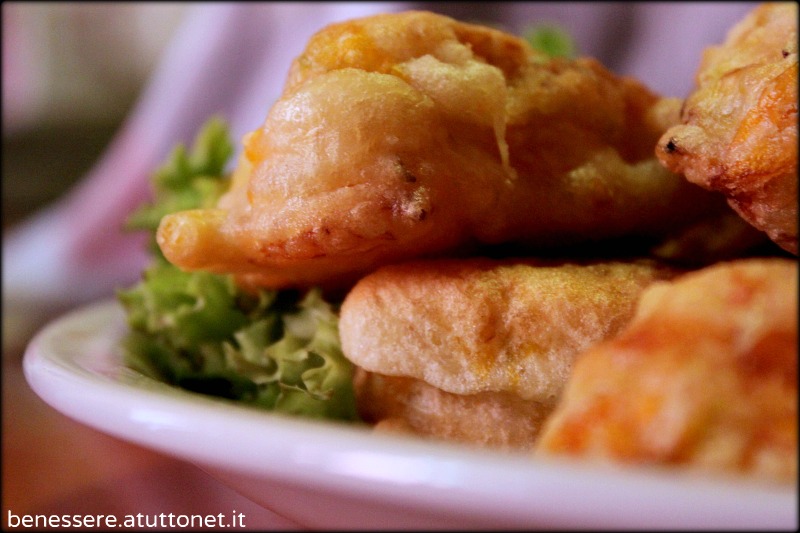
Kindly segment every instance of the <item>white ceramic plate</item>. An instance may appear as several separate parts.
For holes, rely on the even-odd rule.
[[[769,529],[797,529],[797,486],[777,487],[746,483],[738,479],[700,478],[686,472],[598,467],[579,463],[535,460],[525,456],[494,453],[414,439],[373,434],[363,427],[290,418],[178,390],[150,379],[123,366],[117,345],[125,330],[124,313],[115,301],[105,301],[72,311],[41,330],[27,347],[24,362],[25,376],[36,393],[61,413],[106,433],[193,463],[255,502],[308,528],[459,528],[506,528]]]

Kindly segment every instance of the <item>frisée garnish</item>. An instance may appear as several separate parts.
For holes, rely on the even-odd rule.
[[[551,57],[562,57],[570,59],[575,58],[577,54],[577,49],[575,41],[572,37],[565,29],[558,25],[554,24],[541,24],[532,26],[523,32],[524,37],[533,48],[542,52]]]
[[[190,152],[182,144],[176,147],[168,159],[151,177],[154,199],[128,217],[126,229],[150,232],[149,249],[153,258],[136,285],[117,291],[117,298],[124,308],[129,331],[123,340],[122,347],[126,364],[150,377],[187,390],[283,413],[320,418],[357,420],[352,383],[353,365],[343,355],[339,344],[337,302],[327,302],[318,288],[306,291],[272,290],[246,291],[238,287],[233,276],[204,272],[185,272],[168,262],[158,248],[154,236],[162,216],[174,211],[214,205],[229,186],[230,178],[224,168],[234,151],[224,120],[214,117],[207,122],[197,136]]]

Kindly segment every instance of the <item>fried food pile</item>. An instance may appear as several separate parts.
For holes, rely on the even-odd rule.
[[[593,59],[550,58],[532,49],[524,39],[492,29],[423,11],[375,16],[329,26],[313,36],[303,53],[294,61],[283,93],[260,128],[244,138],[244,153],[236,170],[232,189],[216,208],[181,212],[165,217],[157,235],[164,255],[180,268],[238,274],[242,283],[269,288],[347,285],[381,265],[417,257],[445,256],[473,249],[476,244],[517,243],[526,250],[633,235],[658,237],[724,208],[724,201],[661,167],[652,148],[666,128],[675,123],[674,102],[660,98],[634,79],[617,77]]]
[[[671,127],[659,140],[657,154],[660,161],[672,171],[685,174],[687,179],[710,190],[721,192],[739,215],[786,250],[797,255],[798,220],[797,197],[798,167],[798,7],[796,2],[762,4],[731,30],[723,44],[706,49],[696,76],[696,89],[686,100],[681,111],[681,124]]]
[[[260,128],[248,135],[229,190],[214,208],[179,212],[162,218],[157,237],[166,258],[182,269],[234,274],[242,287],[343,290],[339,329],[343,353],[357,368],[354,386],[361,417],[377,429],[543,456],[564,454],[639,464],[692,466],[785,480],[797,473],[797,260],[785,251],[797,252],[796,49],[796,7],[762,6],[732,31],[727,42],[704,55],[696,91],[684,102],[659,97],[636,80],[614,75],[592,58],[552,58],[532,49],[523,39],[492,29],[421,11],[370,17],[332,25],[317,33],[292,65],[283,93]],[[642,240],[649,245],[622,250],[609,244]],[[749,247],[762,239],[768,246],[757,259]],[[695,259],[693,266],[669,262],[681,256]]]

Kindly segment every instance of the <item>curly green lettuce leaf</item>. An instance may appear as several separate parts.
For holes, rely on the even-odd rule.
[[[544,53],[550,57],[562,57],[570,59],[576,57],[577,53],[577,49],[574,41],[569,33],[559,26],[552,24],[540,24],[529,28],[523,33],[524,37],[532,47]]]
[[[204,125],[195,139],[190,152],[184,144],[178,144],[161,167],[156,170],[151,179],[154,199],[150,202],[141,206],[129,216],[126,222],[126,230],[142,230],[150,233],[149,251],[159,257],[161,253],[155,241],[155,232],[163,215],[188,209],[213,207],[229,186],[229,178],[225,174],[225,166],[235,150],[226,124],[220,117],[212,117]]]
[[[184,272],[165,260],[155,244],[155,232],[162,216],[173,211],[213,205],[229,186],[229,177],[223,174],[226,163],[233,151],[225,122],[215,118],[209,121],[199,134],[189,154],[181,145],[174,150],[169,159],[151,178],[154,192],[153,201],[137,210],[128,220],[128,229],[150,231],[153,260],[135,286],[117,291],[117,298],[125,310],[129,329],[122,346],[127,365],[146,375],[187,390],[280,412],[312,417],[357,420],[352,381],[354,367],[341,352],[338,330],[338,313],[335,305],[326,301],[317,288],[305,292],[261,290],[255,293],[241,290],[232,276],[203,272]]]

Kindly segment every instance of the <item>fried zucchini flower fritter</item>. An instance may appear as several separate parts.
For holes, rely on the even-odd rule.
[[[798,471],[797,379],[798,363],[798,261],[786,258],[759,258],[722,262],[665,282],[657,283],[644,290],[632,321],[615,337],[597,344],[579,356],[558,406],[543,428],[537,451],[541,455],[563,455],[627,464],[672,466],[796,483]]]
[[[575,357],[589,347],[618,333],[631,318],[640,293],[653,282],[673,278],[679,271],[651,261],[618,262],[584,262],[472,258],[413,261],[384,267],[361,279],[349,293],[342,306],[339,326],[344,355],[359,367],[355,384],[360,416],[384,429],[388,424],[409,433],[502,449],[532,449],[542,423],[553,409],[570,374]]]
[[[706,50],[696,76],[697,88],[685,101],[681,114],[682,124],[670,128],[658,142],[657,157],[670,170],[684,174],[688,180],[705,188],[724,194],[732,208],[751,225],[764,232],[779,246],[798,255],[798,7],[796,2],[762,4],[731,29],[724,43]]]
[[[241,283],[273,288],[348,283],[383,264],[421,256],[441,256],[478,244],[520,243],[529,249],[632,235],[662,235],[717,208],[716,197],[661,167],[652,152],[659,137],[673,123],[662,99],[634,79],[617,77],[593,59],[550,58],[534,50],[525,40],[487,27],[464,23],[425,11],[373,16],[329,26],[312,37],[304,52],[293,62],[282,96],[271,109],[262,127],[244,137],[244,150],[229,193],[212,209],[181,212],[164,217],[157,238],[166,258],[183,269],[237,274]]]

